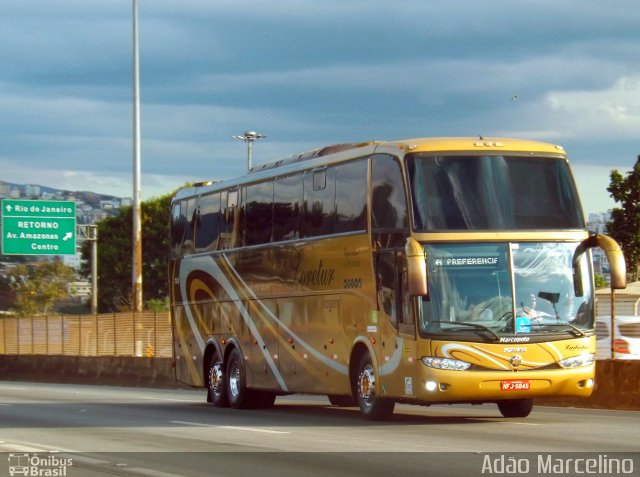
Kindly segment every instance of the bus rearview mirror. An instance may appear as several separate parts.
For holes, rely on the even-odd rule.
[[[409,295],[414,296],[427,296],[428,292],[426,266],[426,257],[423,247],[414,239],[409,237],[405,245],[405,255],[407,263],[407,282]]]

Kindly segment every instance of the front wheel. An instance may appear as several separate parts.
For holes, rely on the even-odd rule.
[[[502,400],[497,402],[498,408],[502,415],[507,418],[523,417],[527,417],[531,412],[533,408],[534,404],[533,399],[515,399],[511,400]]]
[[[377,377],[370,354],[366,353],[362,356],[358,369],[358,374],[356,386],[359,406],[362,413],[367,420],[386,420],[392,415],[395,404],[394,400],[384,399],[377,395],[376,382]]]

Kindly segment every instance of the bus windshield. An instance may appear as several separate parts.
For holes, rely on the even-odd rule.
[[[480,230],[510,230],[580,229],[585,227],[582,211],[567,161],[563,158],[516,155],[429,155],[425,153],[417,153],[408,156],[407,163],[412,198],[414,227],[416,231]]]
[[[420,321],[420,335],[447,334],[464,335],[465,339],[496,340],[503,336],[528,336],[540,334],[561,333],[571,336],[585,336],[584,332],[593,329],[593,296],[587,254],[582,255],[581,273],[582,287],[575,287],[572,259],[577,243],[541,243],[455,244],[440,244],[426,245],[428,272],[429,296],[423,300]],[[576,294],[576,288],[583,289]]]

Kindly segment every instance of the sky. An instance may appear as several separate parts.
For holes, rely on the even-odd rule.
[[[231,137],[250,130],[268,135],[253,145],[253,163],[265,162],[334,143],[446,136],[520,137],[559,144],[567,149],[586,213],[605,211],[616,205],[606,191],[611,170],[630,171],[640,153],[640,10],[636,0],[446,0],[139,0],[142,198],[147,199],[170,193],[187,182],[230,178],[246,173],[247,145]],[[133,197],[132,0],[2,0],[0,13],[0,180],[128,197]]]

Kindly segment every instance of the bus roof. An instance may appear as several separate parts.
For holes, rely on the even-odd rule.
[[[256,165],[245,175],[223,181],[210,181],[198,183],[180,190],[173,197],[179,199],[225,189],[274,177],[283,176],[311,168],[319,167],[377,153],[384,153],[400,155],[418,152],[468,153],[495,152],[529,153],[558,156],[566,156],[562,146],[536,141],[508,138],[485,138],[480,136],[475,138],[470,137],[419,138],[388,141],[373,141],[354,143],[336,144],[292,155],[282,159]]]

